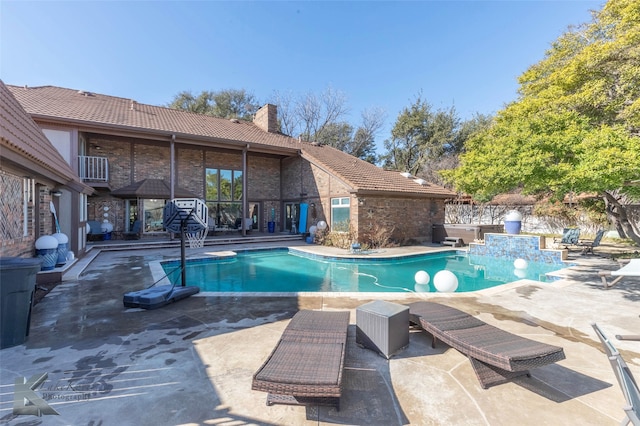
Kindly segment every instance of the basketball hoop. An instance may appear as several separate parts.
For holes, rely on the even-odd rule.
[[[190,248],[194,249],[197,248],[204,248],[204,243],[209,229],[205,228],[200,231],[196,232],[189,232],[185,233],[186,238],[189,243]]]
[[[185,240],[189,239],[191,248],[199,247],[203,247],[205,238],[208,230],[208,209],[205,202],[199,199],[174,199],[165,204],[163,211],[163,225],[168,231],[181,234],[181,262],[182,286],[186,286],[186,265]]]

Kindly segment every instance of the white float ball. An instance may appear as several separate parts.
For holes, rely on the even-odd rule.
[[[429,285],[427,284],[416,283],[414,289],[415,287],[415,291],[419,293],[425,292],[429,292],[430,290]]]
[[[528,266],[528,262],[525,260],[521,258],[519,258],[514,261],[514,267],[517,269],[526,269]]]
[[[456,276],[451,271],[443,270],[436,273],[433,280],[434,285],[437,290],[441,292],[455,292],[458,286],[458,280]]]
[[[327,228],[327,223],[324,221],[319,221],[317,224],[317,228],[321,230],[323,230]]]
[[[416,283],[419,284],[428,284],[430,280],[430,277],[428,273],[424,271],[420,270],[415,274],[414,278]]]
[[[309,232],[311,235],[315,235],[316,231],[317,231],[317,227],[314,225],[309,228]]]

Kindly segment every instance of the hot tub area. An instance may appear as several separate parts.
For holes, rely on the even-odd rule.
[[[504,231],[504,227],[502,224],[498,225],[478,224],[434,224],[432,232],[432,243],[442,243],[447,237],[460,238],[465,246],[475,241],[485,239],[485,233],[500,233]]]

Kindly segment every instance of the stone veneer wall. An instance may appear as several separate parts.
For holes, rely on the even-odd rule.
[[[558,264],[563,263],[566,257],[566,250],[545,249],[544,237],[539,236],[527,235],[496,234],[486,233],[484,243],[470,243],[468,253],[471,255],[487,256],[505,258],[513,260],[520,258],[528,261]]]

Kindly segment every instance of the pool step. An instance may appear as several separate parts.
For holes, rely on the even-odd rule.
[[[179,238],[175,238],[171,240],[167,237],[156,240],[147,240],[143,239],[137,240],[111,240],[87,244],[88,248],[97,249],[105,251],[168,248],[180,247],[181,243]],[[251,233],[246,236],[236,235],[209,237],[204,240],[204,247],[229,244],[236,244],[274,242],[300,241],[301,235],[290,234],[286,233]],[[189,249],[189,242],[185,244]]]
[[[463,243],[462,238],[456,237],[445,237],[444,241],[442,241],[442,245],[444,245],[454,247],[462,247]]]

